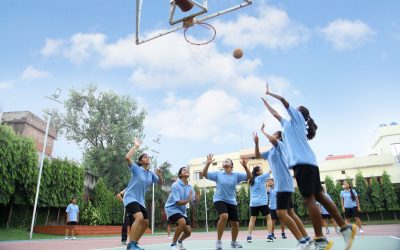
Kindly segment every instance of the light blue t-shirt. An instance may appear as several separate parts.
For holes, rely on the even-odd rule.
[[[269,207],[271,210],[275,210],[277,209],[276,194],[277,196],[276,191],[274,188],[270,188],[269,191]]]
[[[352,208],[357,207],[357,202],[355,198],[354,201],[351,199],[351,195],[350,190],[346,191],[347,190],[342,190],[340,196],[342,197],[344,201],[344,207],[347,208]],[[354,196],[358,196],[357,192],[353,189],[352,189]]]
[[[66,211],[68,213],[69,221],[77,221],[78,219],[79,208],[78,205],[72,203],[68,205]]]
[[[271,170],[274,176],[274,188],[276,192],[294,192],[294,186],[293,179],[290,172],[288,168],[287,159],[287,153],[285,145],[280,141],[278,141],[278,144],[270,149],[270,150],[261,154],[263,158],[268,160]]]
[[[229,204],[237,205],[236,196],[236,185],[241,182],[247,180],[247,175],[243,173],[231,172],[233,173],[229,174],[219,171],[217,172],[209,172],[207,175],[207,179],[215,181],[217,185],[216,192],[214,193],[213,202],[223,201]]]
[[[319,205],[321,210],[321,214],[328,215],[330,214],[325,208],[323,205],[318,202],[316,202],[318,206]],[[332,199],[329,194],[325,193],[324,194],[331,202],[332,200]]]
[[[178,213],[183,215],[183,216],[187,217],[186,212],[186,206],[184,205],[177,205],[177,201],[178,202],[182,200],[188,200],[189,198],[190,191],[192,191],[192,198],[191,202],[195,200],[195,192],[192,186],[191,185],[187,185],[180,179],[173,183],[171,187],[171,191],[165,204],[165,210],[167,217],[169,217],[173,215]]]
[[[265,173],[263,174],[255,177],[254,180],[254,184],[250,186],[250,207],[254,207],[266,205],[268,204],[268,198],[266,188],[266,181],[269,179],[270,175],[269,173]]]
[[[145,193],[147,189],[152,183],[156,183],[159,181],[159,177],[151,170],[146,170],[135,163],[131,163],[133,164],[129,165],[131,173],[131,178],[126,189],[123,201],[124,201],[124,206],[126,206],[130,203],[134,202],[138,202],[141,206],[145,207]]]
[[[292,119],[288,120],[281,118],[281,125],[283,128],[283,141],[287,149],[288,153],[288,163],[290,168],[298,164],[306,164],[318,167],[316,157],[307,140],[307,135],[306,122],[302,114],[297,110],[291,106],[287,110],[291,118]]]

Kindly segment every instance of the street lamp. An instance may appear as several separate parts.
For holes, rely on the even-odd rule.
[[[39,194],[41,179],[43,164],[45,156],[45,152],[46,150],[48,133],[51,119],[51,115],[49,114],[47,119],[47,123],[45,133],[43,148],[41,157],[40,161],[38,179],[35,197],[35,201],[33,211],[30,233],[29,239],[32,239],[33,229],[35,222],[37,205],[39,196]],[[61,89],[57,88],[54,93],[51,97],[47,96],[44,97],[58,103],[62,104],[62,102],[56,99],[60,98],[59,97],[61,93]]]
[[[151,226],[152,234],[154,234],[154,224],[155,226],[154,218],[155,212],[154,214],[155,206],[155,198],[154,200],[155,192],[155,185],[153,182],[152,187],[152,209],[151,222]],[[151,140],[156,144],[160,144],[161,135],[159,134],[156,139]],[[157,162],[155,158],[154,163],[156,164],[153,164],[154,168],[153,170],[155,173],[156,169],[156,166]],[[152,149],[151,151],[154,153],[159,154],[160,152],[156,150]]]

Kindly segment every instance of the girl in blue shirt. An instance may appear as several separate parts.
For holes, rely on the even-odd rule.
[[[125,157],[131,172],[131,178],[129,182],[123,200],[127,215],[133,216],[134,222],[131,227],[130,234],[130,242],[127,246],[127,250],[144,250],[137,245],[139,240],[146,230],[149,224],[148,215],[145,205],[145,192],[152,183],[159,183],[161,186],[163,182],[161,169],[156,169],[157,175],[150,168],[150,157],[146,154],[141,154],[138,159],[138,163],[133,162],[131,159],[135,152],[141,144],[141,140],[135,139],[134,144]]]
[[[345,219],[348,224],[353,217],[360,231],[360,233],[363,233],[361,219],[360,221],[359,214],[361,211],[361,209],[359,201],[357,192],[352,188],[351,184],[346,181],[343,181],[343,185],[344,189],[340,194],[341,198],[342,209],[345,214]]]
[[[190,175],[188,170],[185,166],[179,169],[178,174],[179,180],[173,183],[171,187],[171,192],[165,204],[165,211],[167,215],[169,224],[174,224],[178,227],[176,227],[171,246],[171,250],[177,250],[184,249],[182,241],[190,236],[191,232],[190,221],[186,213],[186,205],[189,203],[194,201],[194,190],[192,186],[188,184],[188,179]]]
[[[322,219],[320,214],[320,210],[316,203],[316,200],[323,205],[339,225],[346,244],[346,250],[351,248],[357,229],[356,225],[347,225],[341,216],[335,204],[327,198],[323,193],[316,158],[314,153],[309,145],[307,140],[311,140],[315,137],[317,126],[311,117],[308,109],[301,105],[298,109],[293,108],[284,98],[278,95],[271,93],[267,85],[266,95],[271,96],[281,101],[285,108],[286,108],[291,119],[286,121],[275,109],[274,110],[264,98],[262,99],[266,107],[271,113],[281,124],[283,128],[283,139],[288,151],[288,160],[289,168],[292,168],[300,191],[304,199],[315,233],[315,241],[316,249],[321,250],[329,249],[333,246],[333,241],[328,241],[324,236],[322,230]]]
[[[285,224],[293,234],[298,241],[297,249],[311,249],[312,245],[307,233],[300,219],[294,211],[293,206],[292,194],[294,191],[294,187],[293,180],[287,165],[287,154],[285,145],[282,142],[281,131],[275,132],[272,136],[265,132],[265,125],[263,124],[261,128],[262,133],[265,135],[273,146],[270,150],[261,154],[262,157],[268,161],[275,178],[275,186],[277,193],[277,214],[281,222]],[[256,157],[260,156],[260,152],[255,151]]]
[[[266,187],[266,183],[270,176],[270,172],[268,173],[263,173],[263,169],[259,166],[253,167],[251,179],[249,180],[250,192],[250,211],[251,215],[249,223],[248,230],[247,242],[252,242],[252,231],[255,225],[256,219],[261,211],[262,216],[265,216],[267,228],[269,235],[271,232],[271,219],[270,212],[268,206],[268,199]],[[256,133],[254,133],[253,138],[258,146],[258,137]]]
[[[216,182],[217,186],[213,199],[214,205],[219,215],[219,218],[217,226],[217,233],[216,250],[222,250],[222,244],[221,240],[227,221],[230,220],[232,240],[231,243],[231,248],[242,248],[242,245],[237,240],[239,229],[239,220],[236,197],[236,186],[241,182],[249,180],[251,176],[251,174],[247,166],[247,158],[243,157],[241,159],[241,163],[245,170],[246,174],[243,173],[233,172],[233,164],[232,160],[228,158],[223,161],[222,164],[224,171],[208,172],[208,169],[211,163],[215,161],[212,154],[207,155],[207,161],[202,173],[203,177]]]
[[[271,242],[276,241],[276,238],[274,234],[275,227],[276,223],[279,219],[276,211],[277,207],[276,202],[276,192],[274,184],[274,180],[271,176],[268,180],[267,185],[267,194],[269,198],[269,205],[271,220],[271,230],[267,237],[267,242]],[[281,233],[282,239],[287,239],[285,232],[285,227],[283,222],[280,222]]]

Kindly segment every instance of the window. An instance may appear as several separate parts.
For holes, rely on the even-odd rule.
[[[213,162],[212,164],[213,166],[217,165],[217,162]]]
[[[195,180],[200,180],[202,177],[202,172],[195,172],[193,178],[193,180],[197,181]]]
[[[345,170],[342,170],[341,173],[344,174],[345,174]]]
[[[400,163],[400,143],[394,143],[390,145],[391,150],[394,157],[395,157],[395,161],[398,163]]]

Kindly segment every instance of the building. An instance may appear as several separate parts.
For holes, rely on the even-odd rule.
[[[3,112],[1,119],[1,123],[11,126],[16,133],[23,136],[33,138],[35,142],[39,157],[40,158],[43,150],[46,127],[47,123],[32,113],[28,111],[19,111],[15,112]],[[57,129],[50,126],[48,134],[46,150],[46,157],[52,157],[53,148],[54,142],[57,138]]]
[[[370,145],[371,151],[370,155],[364,156],[355,156],[352,154],[347,155],[329,156],[319,164],[321,180],[323,182],[326,176],[332,177],[334,181],[341,181],[348,178],[354,179],[356,174],[360,171],[366,179],[369,185],[371,182],[371,178],[376,177],[379,182],[383,172],[386,171],[390,175],[392,183],[400,183],[400,125],[396,123],[392,123],[389,125],[381,125],[376,131],[371,140]],[[209,168],[209,171],[213,171],[222,170],[222,161],[227,158],[233,159],[235,171],[245,172],[240,163],[240,155],[245,155],[250,159],[248,163],[250,170],[257,165],[261,165],[264,171],[269,171],[269,166],[267,160],[255,159],[254,148],[224,154],[214,155],[215,161]],[[190,183],[199,187],[214,187],[216,182],[201,179],[201,173],[205,164],[206,156],[201,158],[191,159],[189,162],[191,178]],[[260,148],[261,152],[268,150],[268,147]]]
[[[384,170],[390,175],[392,183],[400,183],[400,125],[396,123],[392,123],[389,125],[381,125],[372,137],[370,141],[370,154],[366,156],[355,156],[351,154],[347,155],[329,156],[323,161],[319,163],[321,179],[322,181],[327,175],[337,181],[341,181],[347,178],[354,179],[359,170],[366,179],[368,184],[371,184],[371,178],[376,177],[379,183]]]

